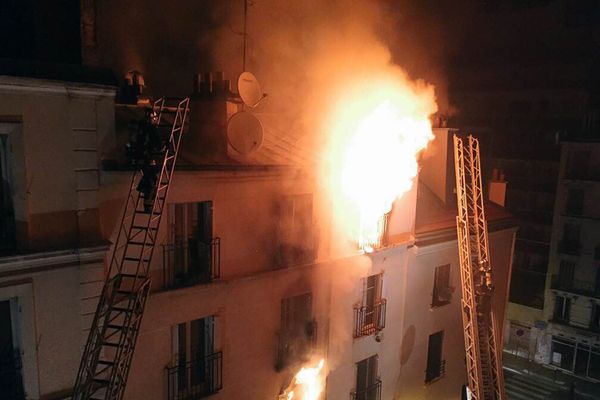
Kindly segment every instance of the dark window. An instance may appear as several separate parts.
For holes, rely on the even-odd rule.
[[[565,223],[563,227],[563,234],[561,243],[559,245],[559,252],[566,254],[578,255],[580,250],[580,226],[576,224],[570,223]]]
[[[16,339],[14,335],[13,316],[11,313],[11,301],[0,301],[0,398],[5,399],[18,400],[25,399],[21,372],[22,368],[20,356],[20,352],[16,345]]]
[[[281,202],[280,209],[280,216],[278,237],[280,242],[279,257],[278,263],[283,266],[312,262],[315,257],[316,246],[315,233],[312,219],[313,217],[313,201],[312,194],[286,196]]]
[[[563,296],[556,296],[554,311],[554,319],[559,322],[563,322],[568,323],[570,317],[571,299]]]
[[[385,319],[386,301],[382,297],[382,292],[383,274],[376,274],[363,279],[363,298],[360,306],[355,306],[355,318],[354,337],[367,336],[385,328]]]
[[[559,284],[561,288],[571,288],[573,285],[574,277],[575,263],[564,260],[561,260],[559,268]]]
[[[584,191],[581,189],[569,189],[568,194],[566,209],[566,213],[570,215],[583,215]]]
[[[309,355],[314,346],[316,338],[316,324],[313,318],[312,311],[312,294],[308,293],[302,295],[286,298],[281,301],[281,329],[279,333],[278,370],[296,362],[302,362],[307,361]]]
[[[220,238],[213,238],[212,217],[212,201],[206,201],[197,203],[171,204],[169,212],[169,242],[163,248],[163,258],[164,279],[166,288],[187,286],[212,280],[220,276]]]
[[[356,389],[352,396],[352,400],[376,400],[380,399],[381,393],[381,382],[378,375],[378,356],[375,355],[360,361],[355,365],[357,366],[356,373]]]
[[[592,305],[592,307],[590,322],[590,328],[594,329],[595,330],[600,330],[600,304],[596,303]]]
[[[567,169],[567,179],[574,179],[583,180],[588,179],[589,166],[590,156],[590,151],[574,151],[569,154]]]
[[[0,135],[0,252],[13,250],[16,244],[14,212],[11,190],[11,179],[10,144],[8,135]]]
[[[434,281],[434,286],[432,304],[433,307],[441,306],[450,303],[452,295],[453,288],[450,287],[450,264],[445,264],[447,265],[442,265],[435,268]]]
[[[553,337],[552,344],[552,364],[569,371],[572,371],[575,354],[575,342],[560,338],[557,337]]]
[[[429,336],[427,359],[427,367],[425,379],[425,382],[429,382],[444,375],[445,361],[443,358],[443,343],[444,331],[439,331]]]
[[[222,388],[222,353],[215,350],[215,316],[211,316],[176,325],[174,333],[175,339],[175,352],[173,364],[167,368],[168,388],[169,400],[200,398],[216,392]]]

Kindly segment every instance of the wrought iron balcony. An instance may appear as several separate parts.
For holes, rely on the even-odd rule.
[[[25,400],[25,396],[22,377],[22,364],[19,350],[15,350],[14,352],[0,353],[0,398],[8,400]]]
[[[377,379],[373,384],[364,389],[357,390],[352,392],[350,398],[352,400],[381,400],[381,386],[382,384],[381,379]]]
[[[382,299],[372,306],[362,306],[354,308],[354,330],[353,335],[355,339],[362,336],[367,336],[384,329],[386,318],[386,299]]]
[[[211,281],[220,277],[220,238],[215,238],[209,243],[204,243],[196,239],[190,239],[185,243],[179,242],[172,244],[163,245],[163,289],[172,289],[190,286]]]
[[[565,279],[561,279],[560,275],[553,275],[551,282],[551,289],[559,290],[571,293],[578,294],[590,297],[600,298],[600,287],[593,282],[586,281],[573,279],[569,280]]]
[[[431,382],[445,375],[445,368],[446,360],[440,360],[442,361],[438,364],[433,366],[428,366],[426,373],[425,381],[426,383]]]
[[[178,362],[171,366],[166,368],[167,382],[167,400],[194,400],[206,397],[219,391],[223,388],[222,376],[223,356],[221,351],[202,357],[189,362]]]

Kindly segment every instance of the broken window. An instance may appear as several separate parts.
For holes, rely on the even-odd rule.
[[[278,360],[277,367],[278,370],[294,362],[302,362],[306,361],[311,351],[314,347],[316,339],[316,324],[312,315],[312,293],[307,293],[300,295],[282,299],[281,304],[281,328],[279,334]]]
[[[436,307],[448,304],[452,301],[451,300],[453,289],[450,285],[450,264],[443,265],[435,267],[434,280],[434,287],[433,292],[432,307]]]
[[[311,262],[315,259],[316,241],[314,236],[313,215],[313,199],[312,194],[285,196],[280,203],[280,216],[278,236],[280,244],[278,258],[278,263],[282,266],[294,265]]]

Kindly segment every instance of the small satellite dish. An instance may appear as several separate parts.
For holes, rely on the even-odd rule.
[[[238,90],[239,95],[242,100],[244,104],[252,108],[256,107],[266,96],[261,90],[260,84],[256,78],[252,73],[248,72],[243,72],[239,77],[237,82]]]
[[[228,122],[227,133],[228,142],[236,151],[243,155],[247,155],[257,150],[261,146],[263,139],[263,128],[261,122],[251,113],[245,111],[241,111],[231,116]]]

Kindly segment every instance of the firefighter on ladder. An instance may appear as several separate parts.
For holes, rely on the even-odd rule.
[[[164,152],[165,143],[156,126],[158,117],[154,111],[147,109],[144,119],[137,122],[133,127],[134,131],[130,141],[127,145],[127,152],[130,160],[133,165],[141,170],[142,174],[141,178],[136,188],[140,193],[143,199],[144,212],[148,213],[152,211],[156,189],[156,185],[161,165],[159,165],[161,156]]]

